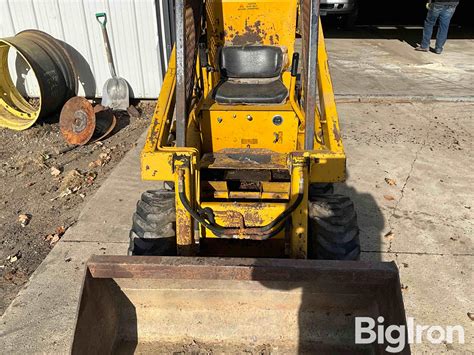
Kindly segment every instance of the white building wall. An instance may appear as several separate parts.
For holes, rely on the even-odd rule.
[[[90,97],[100,97],[103,84],[110,76],[104,49],[100,26],[95,17],[96,12],[106,12],[108,17],[107,26],[117,73],[128,81],[136,98],[154,98],[158,96],[170,51],[169,18],[168,0],[24,0],[0,0],[0,38],[12,36],[25,29],[39,29],[66,43],[72,47],[73,59],[78,69],[80,86],[78,95]],[[10,70],[14,79],[14,56],[12,56]],[[29,85],[29,90],[35,91],[35,85]]]

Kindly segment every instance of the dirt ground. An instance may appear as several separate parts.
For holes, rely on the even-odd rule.
[[[24,284],[61,237],[64,232],[76,222],[83,205],[101,185],[111,171],[128,151],[135,145],[138,138],[145,130],[152,115],[155,102],[140,102],[137,107],[141,114],[138,118],[119,115],[116,129],[109,137],[98,143],[93,143],[63,152],[68,146],[61,135],[57,116],[45,120],[24,131],[19,132],[0,128],[0,140],[2,144],[0,148],[0,177],[2,181],[0,188],[0,312],[1,315]]]

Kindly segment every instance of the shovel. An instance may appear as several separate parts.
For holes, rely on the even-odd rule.
[[[106,26],[107,21],[107,17],[106,13],[96,13],[96,20],[100,23],[104,41],[111,78],[106,81],[103,87],[101,105],[116,110],[126,110],[129,106],[129,89],[126,80],[117,76],[114,64]]]

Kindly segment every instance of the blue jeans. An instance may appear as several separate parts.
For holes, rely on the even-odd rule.
[[[442,5],[434,3],[430,6],[424,25],[423,36],[421,47],[424,48],[429,48],[431,37],[432,39],[433,28],[439,18],[439,26],[436,41],[436,45],[435,49],[442,50],[446,42],[448,34],[449,27],[451,19],[455,12],[457,5]]]

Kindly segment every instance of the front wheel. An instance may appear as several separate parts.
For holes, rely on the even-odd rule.
[[[345,196],[336,194],[329,195],[325,195],[311,196],[308,207],[309,217],[308,248],[308,258],[313,259],[336,260],[358,260],[360,257],[360,251],[359,230],[354,205],[350,198]]]
[[[151,255],[172,256],[176,255],[176,233],[175,192],[169,190],[164,189],[160,190],[152,190],[144,192],[137,204],[136,211],[133,216],[133,221],[132,228],[130,232],[130,246],[128,252],[129,255]]]

